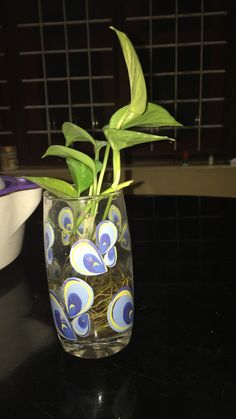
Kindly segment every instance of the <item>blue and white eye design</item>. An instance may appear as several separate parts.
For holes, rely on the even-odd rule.
[[[127,223],[124,223],[123,228],[122,226],[121,237],[121,246],[126,250],[131,250],[131,242],[130,238],[129,229]]]
[[[115,224],[119,232],[121,232],[122,220],[121,212],[120,212],[119,208],[112,204],[110,207],[110,209],[108,215],[108,219]]]
[[[110,221],[108,220],[100,222],[97,226],[96,231],[96,243],[101,253],[104,254],[110,250],[115,244],[117,240],[118,236],[118,231],[116,226]]]
[[[72,341],[76,340],[76,336],[66,315],[55,293],[51,290],[49,290],[50,296],[51,305],[54,322],[56,329],[59,335],[68,340],[72,340]]]
[[[67,279],[63,284],[64,288],[64,299],[67,311],[70,318],[73,318],[84,313],[89,310],[93,303],[94,299],[94,293],[92,288],[86,282],[81,279],[72,277]]]
[[[52,226],[47,220],[44,224],[44,241],[45,253],[46,263],[49,265],[51,265],[53,261],[53,253],[52,248],[55,238],[54,231]]]
[[[71,233],[65,230],[62,230],[61,235],[63,245],[66,246],[70,244],[70,239]]]
[[[115,246],[114,246],[105,254],[103,259],[106,266],[111,267],[115,266],[117,259],[117,250]]]
[[[118,230],[119,234],[118,240],[121,242],[121,246],[126,250],[131,250],[131,243],[128,225],[125,221],[123,225],[122,224],[122,219],[120,210],[116,206],[112,204],[109,211],[108,215],[108,219],[113,222],[116,226]]]
[[[133,319],[133,310],[134,312],[133,304],[133,300],[132,296],[131,291],[128,287],[123,287],[117,292],[108,306],[107,317],[110,327],[117,332],[122,332],[127,330],[132,325]]]
[[[45,248],[48,249],[53,245],[55,238],[54,231],[52,226],[47,220],[44,224],[44,240]]]
[[[70,251],[70,262],[75,271],[83,275],[88,276],[99,275],[108,271],[103,261],[102,256],[97,248],[94,243],[89,240],[85,239],[81,239],[74,243]]]
[[[74,225],[74,219],[72,209],[69,207],[65,207],[60,210],[60,211],[58,215],[58,224],[62,231],[61,234],[62,242],[64,246],[68,246],[70,243],[70,236],[71,236]]]
[[[59,227],[63,230],[65,230],[71,233],[73,229],[74,223],[74,219],[72,209],[69,207],[65,207],[63,208],[62,208],[58,215],[58,221]]]
[[[72,324],[74,331],[78,336],[83,337],[87,336],[89,334],[91,326],[90,317],[88,313],[84,313],[73,319]]]

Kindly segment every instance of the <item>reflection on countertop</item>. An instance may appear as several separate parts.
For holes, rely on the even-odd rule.
[[[44,286],[37,286],[36,296],[29,285],[33,278],[25,278],[23,272],[19,270],[19,260],[12,264],[7,272],[1,272],[1,295],[0,300],[1,320],[0,324],[1,336],[0,414],[4,419],[19,417],[29,418],[112,419],[145,418],[148,404],[151,419],[172,417],[179,415],[184,418],[195,417],[208,418],[232,418],[236,408],[235,393],[235,329],[232,324],[236,314],[235,298],[236,294],[235,285],[217,282],[213,288],[204,284],[161,284],[145,282],[136,286],[136,304],[135,325],[131,343],[120,353],[109,358],[98,360],[83,360],[64,353],[55,335],[50,319],[48,301]],[[46,279],[42,276],[42,285]]]
[[[9,375],[13,374],[15,370],[27,361],[32,356],[39,351],[44,349],[54,342],[55,338],[49,326],[34,315],[34,297],[30,292],[29,284],[25,275],[22,267],[18,259],[7,267],[0,271],[0,322],[1,348],[0,382]]]

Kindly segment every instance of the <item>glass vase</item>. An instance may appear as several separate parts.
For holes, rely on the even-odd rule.
[[[59,198],[48,192],[44,192],[44,242],[46,266],[50,298],[53,318],[59,339],[65,351],[82,358],[99,358],[109,356],[118,352],[128,344],[131,336],[133,319],[133,282],[132,257],[130,236],[125,204],[122,190],[105,195],[74,198]]]

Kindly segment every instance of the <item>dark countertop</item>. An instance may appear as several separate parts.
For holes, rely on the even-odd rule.
[[[121,352],[108,358],[97,360],[85,360],[74,357],[63,352],[54,330],[50,310],[43,256],[42,244],[34,240],[33,246],[27,240],[22,253],[18,259],[0,272],[0,329],[1,333],[0,356],[0,417],[4,419],[10,418],[39,419],[49,418],[92,419],[96,418],[109,419],[133,419],[192,418],[221,419],[236,418],[236,347],[235,343],[236,295],[236,286],[233,278],[221,278],[206,284],[202,282],[192,282],[189,271],[190,282],[166,283],[160,279],[152,282],[139,278],[135,278],[135,319],[132,339],[129,345]]]

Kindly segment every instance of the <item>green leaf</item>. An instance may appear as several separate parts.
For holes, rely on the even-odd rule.
[[[125,129],[136,126],[137,127],[152,127],[156,128],[166,126],[183,126],[174,119],[168,111],[161,106],[153,103],[148,102],[147,108],[143,114],[138,116],[131,121],[124,124],[122,128]],[[116,120],[120,118],[122,114],[126,112],[128,105],[127,105],[117,111],[112,117],[110,121],[111,123],[113,118]]]
[[[72,177],[74,183],[79,197],[79,195],[90,187],[93,183],[93,174],[91,170],[85,165],[81,162],[72,158],[67,158],[66,161]],[[100,171],[102,167],[102,163],[100,161],[94,160],[96,171],[97,174]]]
[[[98,152],[99,154],[99,152],[103,147],[107,146],[107,142],[106,141],[96,140],[95,139],[96,149]]]
[[[66,140],[66,145],[67,147],[71,146],[74,142],[91,142],[96,150],[96,154],[99,155],[99,152],[101,148],[107,145],[107,142],[94,139],[87,131],[78,126],[74,124],[69,122],[65,122],[62,126],[62,130]]]
[[[102,195],[109,194],[109,193],[117,191],[129,186],[133,183],[133,180],[130,180],[119,184],[115,187],[112,187],[112,186],[107,189],[103,192],[102,191]]]
[[[59,197],[77,197],[77,193],[74,187],[70,184],[62,180],[54,178],[48,177],[33,177],[27,176],[25,178],[37,184],[44,189],[45,189]]]
[[[126,64],[128,72],[130,86],[131,102],[126,111],[118,121],[114,120],[113,119],[111,127],[114,128],[122,128],[124,124],[140,115],[145,111],[147,103],[147,99],[146,86],[142,68],[135,50],[131,42],[124,32],[122,32],[111,26],[110,28],[115,31],[117,35],[121,45],[122,50]]]
[[[130,105],[125,105],[125,106],[119,109],[114,113],[110,119],[109,124],[108,126],[111,128],[115,128],[119,127],[119,121],[121,121],[126,114],[130,107]],[[122,128],[129,126],[129,124],[128,122],[124,122],[122,125]],[[130,123],[132,123],[133,120],[132,119]],[[136,115],[137,118],[139,115]],[[136,119],[136,118],[134,119],[135,121]]]
[[[46,152],[43,156],[43,158],[47,156],[56,156],[66,158],[73,158],[81,162],[87,166],[91,169],[93,174],[95,177],[96,171],[95,164],[93,160],[87,155],[83,153],[73,149],[64,146],[54,145],[48,148]]]
[[[161,136],[143,133],[141,132],[131,131],[118,129],[106,128],[105,130],[105,134],[114,152],[117,152],[122,149],[136,145],[140,144],[154,141],[165,140],[174,141],[174,140],[166,136]]]
[[[101,162],[98,160],[93,160],[95,165],[96,173],[99,173],[101,170],[103,166],[102,162]]]
[[[66,161],[69,170],[77,191],[78,197],[82,191],[83,185],[83,178],[87,178],[90,184],[90,181],[92,184],[93,180],[93,176],[91,170],[86,166],[82,163],[72,158],[67,158]],[[84,188],[87,189],[87,188],[88,187]]]
[[[74,143],[76,141],[91,142],[94,146],[95,148],[95,141],[91,135],[86,131],[80,127],[70,122],[64,122],[62,126],[62,130],[66,140],[66,146],[68,147]]]

